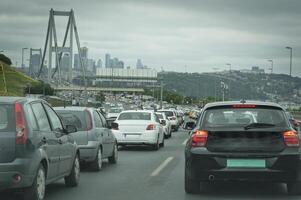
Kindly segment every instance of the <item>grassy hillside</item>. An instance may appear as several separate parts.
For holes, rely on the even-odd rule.
[[[0,61],[0,96],[24,96],[24,89],[28,83],[32,84],[32,85],[37,83],[38,82],[33,79],[16,70]],[[7,92],[5,91],[5,87],[3,74],[4,74],[6,81]],[[3,65],[3,69],[2,71],[2,67]]]

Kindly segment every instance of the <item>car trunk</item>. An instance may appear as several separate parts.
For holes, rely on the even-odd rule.
[[[268,131],[264,130],[256,131],[248,130],[250,131],[209,131],[208,134],[207,145],[207,149],[212,152],[278,152],[282,151],[285,147],[283,140],[282,131]]]
[[[15,117],[13,107],[13,105],[10,105],[0,104],[0,163],[4,163],[13,161],[15,159],[16,155],[16,136],[15,121]]]
[[[140,121],[136,120],[135,121],[131,120],[122,120],[118,121],[118,123],[120,132],[124,133],[137,134],[141,134],[145,132],[148,125],[153,123],[151,121],[143,120]]]

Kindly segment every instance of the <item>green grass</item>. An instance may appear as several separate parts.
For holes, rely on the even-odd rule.
[[[16,70],[4,63],[0,61],[0,96],[24,96],[24,89],[27,85],[28,83],[33,84],[38,83],[37,81],[22,73]],[[3,77],[3,73],[1,65],[2,63],[3,67],[3,68],[6,81],[7,91],[6,93],[5,91],[5,86]]]

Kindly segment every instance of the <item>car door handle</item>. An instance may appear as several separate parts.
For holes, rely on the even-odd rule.
[[[47,140],[44,136],[41,140],[42,143],[46,144],[47,142]]]

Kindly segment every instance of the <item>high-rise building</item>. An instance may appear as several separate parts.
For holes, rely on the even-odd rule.
[[[82,58],[88,59],[88,48],[86,47],[82,47],[81,50],[81,54]]]
[[[141,59],[138,59],[136,64],[136,68],[139,69],[143,69],[144,67],[142,63]]]
[[[79,58],[79,54],[74,54],[74,69],[78,71],[80,71],[81,70]]]
[[[102,68],[102,60],[100,58],[97,62],[96,68],[97,67],[98,68]]]
[[[64,53],[62,57],[61,63],[60,67],[61,65],[61,70],[67,72],[69,71],[70,59],[70,57],[69,53]]]
[[[38,74],[41,64],[41,55],[39,54],[34,54],[31,56],[30,63],[31,61],[30,65],[31,75]]]
[[[111,68],[112,67],[111,63],[112,64],[110,56],[110,54],[105,54],[105,67],[107,68]]]

